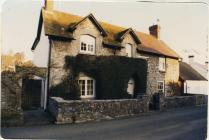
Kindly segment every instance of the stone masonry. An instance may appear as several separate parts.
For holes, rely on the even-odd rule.
[[[87,19],[78,25],[76,29],[73,33],[75,40],[69,41],[64,41],[52,40],[51,55],[50,74],[50,87],[59,84],[65,77],[70,71],[69,69],[67,70],[64,69],[65,61],[65,56],[75,56],[81,52],[79,52],[80,46],[80,36],[86,34],[90,35],[96,38],[95,55],[100,56],[104,55],[107,56],[111,55],[126,56],[126,53],[124,48],[115,52],[115,54],[114,55],[114,50],[107,48],[103,47],[103,37],[100,32],[92,22],[87,18]],[[123,46],[126,42],[132,44],[133,48],[133,52],[132,53],[135,58],[137,44],[136,44],[134,40],[130,34],[128,34],[124,39],[122,43]]]
[[[164,81],[165,83],[165,96],[171,96],[175,94],[177,93],[172,93],[175,91],[172,91],[169,85],[170,82],[177,83],[178,83],[179,73],[179,61],[176,59],[174,59],[166,57],[166,71],[164,72],[159,71],[159,58],[160,56],[143,53],[140,53],[141,57],[142,56],[148,57],[147,62],[148,60],[148,65],[147,82],[147,94],[149,95],[153,95],[153,94],[158,92],[157,89],[157,81]]]
[[[103,120],[112,119],[120,117],[131,116],[139,114],[148,112],[148,98],[147,96],[143,96],[143,98],[137,99],[131,99],[111,100],[88,100],[84,101],[80,100],[73,100],[75,101],[69,100],[63,100],[62,98],[58,97],[51,97],[49,101],[49,108],[48,106],[49,111],[55,119],[55,123],[77,123],[91,121],[96,121]]]
[[[80,36],[86,34],[90,35],[96,38],[96,42],[95,55],[102,56],[100,55],[104,55],[106,56],[111,55],[126,56],[125,48],[118,50],[115,52],[111,49],[103,47],[103,37],[100,32],[92,22],[92,21],[87,18],[77,26],[76,30],[73,33],[74,40],[68,41],[51,40],[51,53],[50,74],[49,85],[50,87],[55,86],[62,82],[65,77],[70,74],[70,69],[66,70],[64,67],[65,63],[65,56],[75,56],[81,52],[79,52],[80,46]],[[159,55],[145,53],[140,51],[138,55],[148,57],[148,63],[147,90],[147,94],[152,96],[154,93],[158,92],[157,89],[157,81],[164,81],[165,85],[165,95],[167,96],[171,96],[175,94],[174,91],[170,88],[169,83],[171,82],[176,83],[178,82],[179,72],[179,63],[177,59],[166,57],[166,71],[164,72],[160,72],[159,69]],[[130,34],[126,35],[122,42],[122,45],[129,43],[133,46],[132,53],[133,57],[137,57],[137,53],[136,51],[137,45],[134,40]]]
[[[19,125],[23,124],[23,113],[21,107],[21,91],[22,81],[20,75],[16,73],[12,72],[2,72],[1,79],[2,80],[1,83],[1,122],[3,126]]]

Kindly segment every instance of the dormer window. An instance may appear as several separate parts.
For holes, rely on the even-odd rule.
[[[130,44],[125,44],[126,54],[127,57],[132,57],[132,45]]]
[[[94,37],[89,35],[81,35],[80,42],[80,53],[91,54],[95,54],[95,43],[96,41]]]

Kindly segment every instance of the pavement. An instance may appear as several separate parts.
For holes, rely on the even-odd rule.
[[[24,125],[27,126],[38,125],[42,125],[53,124],[54,119],[52,117],[49,113],[44,111],[45,110],[39,109],[35,110],[33,110],[25,111],[23,112],[24,116]]]
[[[207,120],[207,110],[206,106],[200,106],[198,107],[194,107],[177,109],[164,112],[152,112],[145,115],[136,116],[132,117],[98,122],[91,122],[78,124],[50,125],[30,126],[1,128],[1,134],[3,138],[36,139],[34,138],[47,139],[52,139],[87,140],[206,140]]]

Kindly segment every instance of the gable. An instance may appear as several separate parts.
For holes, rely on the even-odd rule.
[[[88,19],[94,24],[96,28],[100,31],[101,35],[106,36],[107,34],[105,31],[96,19],[93,15],[94,14],[91,14],[87,15],[87,16],[83,18],[79,21],[76,23],[69,26],[68,30],[70,31],[74,31],[78,25],[87,20]]]
[[[102,37],[101,31],[99,30],[98,29],[92,21],[93,20],[91,20],[88,18],[86,18],[86,19],[81,22],[81,23],[76,26],[76,28],[73,33],[75,39],[79,36],[83,34],[88,34],[95,37],[101,36]]]
[[[126,38],[127,38],[128,35],[131,36],[132,40],[137,44],[141,44],[141,42],[138,37],[135,33],[130,27],[129,29],[127,29],[119,33],[118,34],[118,40],[122,41]]]
[[[133,45],[136,44],[137,46],[138,43],[130,33],[129,33],[125,35],[122,41],[122,43],[128,43]]]

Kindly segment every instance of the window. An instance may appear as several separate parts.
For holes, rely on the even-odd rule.
[[[128,82],[127,93],[131,95],[135,94],[134,93],[134,91],[135,83],[133,78],[131,78]]]
[[[89,77],[80,77],[78,81],[80,88],[81,98],[91,98],[95,96],[95,80]]]
[[[164,93],[164,81],[158,81],[157,84],[157,89],[158,93]]]
[[[95,38],[89,35],[82,35],[80,39],[80,52],[83,53],[91,54],[95,54]]]
[[[130,44],[125,44],[125,46],[127,57],[132,57],[132,45]]]
[[[159,60],[159,71],[165,71],[166,70],[165,66],[166,66],[165,62],[165,58],[160,57]]]

